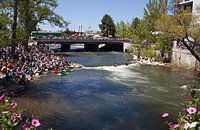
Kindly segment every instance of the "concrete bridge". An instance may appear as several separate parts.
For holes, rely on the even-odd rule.
[[[61,44],[61,51],[64,52],[69,52],[70,50],[71,44],[84,44],[84,50],[87,51],[126,51],[127,49],[131,44],[130,42],[119,40],[97,40],[81,39],[76,39],[78,40],[72,39],[38,39],[36,40],[37,44]]]

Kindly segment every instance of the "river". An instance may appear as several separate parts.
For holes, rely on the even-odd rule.
[[[132,59],[130,54],[118,52],[72,52],[62,55],[76,63],[82,64],[86,67],[82,69],[76,69],[68,75],[62,76],[57,76],[56,73],[47,73],[47,74],[35,79],[28,89],[18,97],[12,99],[17,102],[19,106],[27,109],[27,113],[33,113],[35,117],[39,118],[42,125],[39,129],[45,129],[52,128],[56,130],[136,130],[142,129],[147,130],[159,130],[168,129],[168,127],[164,122],[168,120],[175,123],[179,112],[183,107],[179,104],[183,101],[184,96],[188,94],[188,90],[183,89],[184,85],[188,85],[195,76],[192,72],[182,69],[158,66],[140,65],[132,62],[128,67],[123,65],[116,67],[110,66],[115,63],[122,64],[128,60]],[[162,118],[162,114],[169,111],[170,115],[167,120]]]

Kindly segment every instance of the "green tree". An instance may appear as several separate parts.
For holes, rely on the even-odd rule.
[[[169,9],[174,15],[176,12],[180,12],[181,10],[181,6],[178,4],[184,0],[171,0],[170,3]]]
[[[129,32],[128,37],[133,39],[136,33],[136,29],[139,23],[139,19],[136,17],[137,18],[133,18],[132,21],[131,25],[129,26],[128,27],[128,34]]]
[[[183,10],[182,13],[177,13],[176,11],[175,15],[170,16],[168,15],[163,15],[159,21],[159,23],[157,26],[163,33],[166,37],[171,37],[175,40],[182,40],[182,41],[184,45],[199,62],[200,62],[200,56],[198,55],[200,48],[199,50],[200,42],[200,25],[197,21],[200,17],[199,15],[194,15],[196,14],[191,13],[190,9],[186,9],[188,10]]]
[[[39,23],[43,23],[48,22],[53,26],[63,27],[67,27],[69,23],[65,21],[62,17],[54,12],[55,9],[58,5],[57,0],[1,0],[0,3],[0,11],[4,11],[8,16],[9,20],[12,21],[8,28],[13,29],[11,30],[12,34],[12,44],[13,48],[17,43],[21,42],[28,47],[28,42],[31,31],[33,31],[37,29]]]
[[[10,34],[10,32],[8,28],[11,22],[7,14],[2,10],[0,10],[1,14],[0,12],[0,46],[10,45],[11,41],[9,38]]]
[[[0,46],[12,45],[11,44],[11,39],[9,39],[10,35],[10,29],[12,21],[10,17],[10,13],[6,7],[7,6],[9,2],[4,0],[1,0],[0,3]]]
[[[168,0],[148,0],[150,1],[146,4],[146,8],[144,8],[144,16],[146,32],[146,38],[147,36],[146,43],[146,49],[148,49],[148,45],[150,42],[150,40],[153,41],[155,40],[155,35],[152,35],[152,32],[156,31],[155,28],[156,20],[160,18],[162,14],[166,14],[167,13],[168,5]]]
[[[62,17],[54,12],[55,9],[58,5],[57,0],[33,0],[35,1],[29,0],[22,0],[20,4],[20,9],[19,20],[21,24],[25,29],[26,34],[25,35],[25,40],[26,38],[25,44],[27,48],[28,44],[28,40],[31,33],[31,31],[36,30],[36,27],[37,29],[39,23],[49,22],[52,26],[57,26],[62,28],[66,28],[68,26],[69,22],[65,21]]]
[[[162,59],[163,58],[165,53],[171,52],[171,46],[169,44],[170,42],[168,37],[165,37],[165,35],[160,35],[158,39],[159,44],[156,46],[156,49],[160,51],[161,55]]]
[[[144,20],[141,20],[136,17],[135,19],[134,17],[130,26],[128,26],[128,37],[133,39],[137,44],[141,44],[142,41],[145,40],[146,36],[146,30],[144,24]]]
[[[144,24],[144,20],[139,20],[138,18],[134,18],[136,19],[133,19],[132,23],[129,28],[129,30],[131,33],[131,37],[134,41],[136,44],[133,44],[132,47],[133,47],[137,50],[135,50],[137,53],[138,58],[140,58],[141,53],[142,49],[144,46],[144,41],[146,37],[146,30]]]
[[[111,36],[115,37],[116,28],[114,23],[110,15],[107,14],[103,16],[102,21],[101,19],[102,24],[99,24],[99,29],[100,27],[103,36],[107,36],[108,38],[109,35],[113,35]]]
[[[173,23],[173,19],[172,19],[173,17],[167,14],[163,14],[156,22],[156,29],[161,31],[162,33],[159,37],[158,39],[159,43],[157,47],[155,48],[159,50],[160,50],[161,54],[161,57],[165,56],[164,55],[164,53],[168,53],[168,58],[169,62],[171,61],[172,51],[172,44],[169,44],[173,42],[175,36],[174,36],[172,32],[169,31],[172,30],[173,26],[171,26]]]
[[[127,35],[127,26],[124,21],[121,21],[119,24],[117,21],[116,28],[116,32],[115,36],[119,38],[125,38]]]

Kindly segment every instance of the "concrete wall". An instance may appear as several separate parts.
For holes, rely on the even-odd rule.
[[[193,0],[193,13],[199,13],[199,11],[197,11],[197,6],[200,6],[200,0]]]
[[[131,43],[124,43],[123,50],[125,52],[127,52],[127,49],[133,44]]]
[[[174,47],[172,51],[172,62],[180,66],[185,66],[191,68],[199,68],[200,66],[200,64],[195,58],[188,50],[187,48],[183,47],[177,47],[176,43],[174,43]]]

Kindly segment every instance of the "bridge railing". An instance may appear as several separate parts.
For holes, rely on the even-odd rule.
[[[72,37],[56,37],[52,38],[34,38],[31,40],[38,41],[48,41],[46,40],[52,41],[56,41],[56,40],[60,41],[64,40],[62,41],[66,40],[65,41],[67,40],[70,41],[68,40],[73,41],[119,41],[123,42],[121,41],[126,42],[133,43],[135,42],[131,39],[125,38],[84,38],[80,37],[76,38]]]

